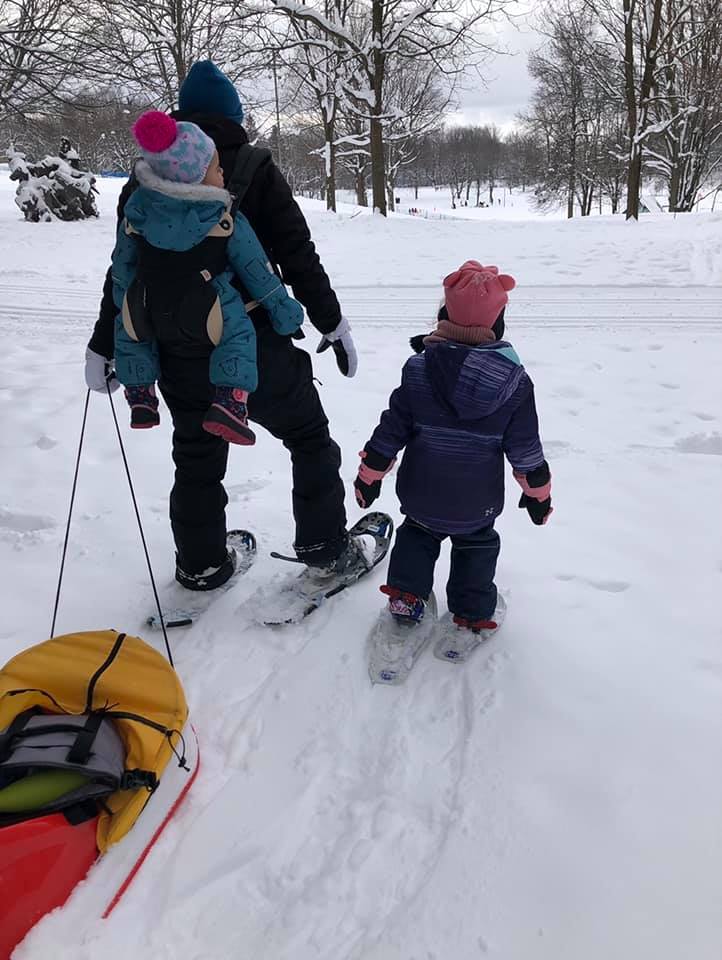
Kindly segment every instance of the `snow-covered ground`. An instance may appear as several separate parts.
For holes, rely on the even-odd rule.
[[[509,491],[498,580],[510,603],[505,629],[461,669],[424,656],[403,689],[369,686],[362,646],[382,600],[383,569],[296,628],[272,629],[256,626],[247,598],[289,573],[268,551],[291,546],[290,471],[284,448],[263,432],[253,450],[232,449],[228,481],[230,523],[255,529],[262,553],[250,573],[192,630],[171,636],[202,744],[202,778],[111,920],[94,923],[74,903],[42,922],[16,953],[17,960],[127,960],[545,960],[719,959],[722,952],[722,723],[722,632],[717,601],[722,588],[722,216],[648,217],[635,226],[618,219],[448,222],[329,215],[306,203],[313,235],[353,324],[360,355],[359,376],[347,382],[326,354],[314,363],[350,490],[359,451],[399,377],[410,333],[429,329],[443,275],[469,256],[498,263],[520,281],[508,313],[508,333],[536,383],[544,443],[554,476],[555,516],[546,528],[534,528]],[[48,634],[84,395],[82,359],[113,237],[116,181],[101,183],[102,220],[84,224],[26,224],[17,218],[7,181],[0,180],[0,448],[1,661]],[[111,626],[140,634],[151,598],[107,401],[93,395],[59,621],[60,632]],[[173,558],[166,504],[172,473],[168,411],[159,430],[131,436],[122,400],[117,401],[158,579],[171,578]],[[390,479],[378,505],[399,516]],[[438,567],[437,592],[442,600],[448,553]],[[349,494],[349,517],[360,515]]]

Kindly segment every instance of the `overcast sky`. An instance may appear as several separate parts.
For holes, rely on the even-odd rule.
[[[495,32],[495,44],[509,51],[508,55],[494,57],[483,69],[486,86],[475,77],[468,78],[459,94],[460,111],[451,118],[457,122],[481,124],[494,123],[504,131],[513,125],[516,114],[527,106],[532,90],[532,84],[527,71],[527,53],[541,44],[542,39],[532,26],[532,15],[528,12],[539,5],[533,0],[516,6],[518,15],[513,24],[502,24]]]

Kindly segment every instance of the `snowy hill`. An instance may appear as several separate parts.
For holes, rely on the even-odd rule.
[[[649,216],[635,226],[613,217],[570,223],[550,219],[457,221],[329,215],[307,202],[311,231],[355,330],[361,365],[355,381],[341,379],[328,354],[314,360],[323,401],[344,456],[343,475],[350,489],[361,449],[399,376],[410,334],[429,330],[444,275],[469,256],[493,261],[517,276],[506,329],[536,384],[545,447],[554,477],[555,516],[546,528],[533,528],[509,487],[498,581],[510,604],[505,627],[464,669],[423,657],[404,688],[370,688],[362,644],[382,602],[383,569],[296,628],[262,628],[245,600],[289,574],[269,550],[287,551],[291,542],[290,469],[284,448],[262,431],[253,450],[232,449],[228,479],[230,524],[253,527],[262,552],[251,572],[195,628],[171,636],[202,747],[202,777],[110,921],[91,923],[74,902],[41,923],[16,952],[16,960],[236,960],[608,960],[614,958],[719,960],[722,943],[722,776],[721,772],[722,634],[716,600],[722,587],[722,386],[722,215]],[[0,180],[0,393],[2,469],[0,484],[1,660],[47,637],[83,403],[82,359],[113,240],[116,181],[103,182],[98,223],[28,225],[19,219],[7,181]],[[93,395],[58,631],[111,627],[141,633],[151,596],[106,399]],[[172,473],[168,411],[158,430],[131,436],[123,401],[117,402],[158,579],[172,576],[173,552],[166,512]],[[387,481],[378,507],[399,516],[391,480]],[[443,605],[448,546],[439,564],[436,591]],[[309,328],[305,348],[315,350],[317,335]],[[349,517],[360,514],[349,494]]]

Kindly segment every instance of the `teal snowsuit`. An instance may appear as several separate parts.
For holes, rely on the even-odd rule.
[[[115,358],[117,379],[125,386],[152,385],[161,377],[157,342],[134,340],[124,328],[121,313],[125,295],[135,276],[138,259],[137,242],[127,231],[126,224],[149,243],[162,250],[185,251],[199,244],[218,223],[231,202],[230,194],[215,187],[181,184],[159,179],[142,160],[135,166],[139,185],[126,203],[124,220],[120,221],[112,262],[113,298],[118,312],[115,329]],[[252,297],[268,311],[274,330],[281,335],[291,335],[303,324],[303,308],[289,294],[273,270],[255,233],[244,216],[236,212],[233,231],[227,240],[228,270],[210,279],[217,292],[223,317],[223,333],[210,358],[210,380],[215,385],[254,391],[258,385],[255,331],[239,293],[231,283],[234,273]]]

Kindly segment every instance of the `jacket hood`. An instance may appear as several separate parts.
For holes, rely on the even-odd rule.
[[[501,341],[476,347],[470,347],[450,342],[428,345],[423,356],[434,393],[461,420],[474,420],[491,415],[510,399],[517,388],[525,371],[511,344]]]
[[[199,184],[183,184],[162,179],[155,174],[146,161],[140,160],[135,165],[135,173],[139,186],[126,203],[124,214],[131,226],[153,245],[167,250],[184,251],[198,244],[220,219],[223,213],[231,204],[230,194],[225,189]]]

